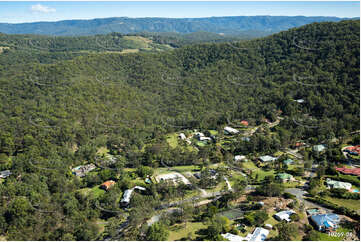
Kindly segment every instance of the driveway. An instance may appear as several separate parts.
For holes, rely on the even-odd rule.
[[[303,202],[305,205],[305,207],[309,207],[310,208],[315,207],[320,208],[327,212],[328,213],[332,213],[332,210],[329,209],[321,206],[321,205],[314,203],[304,199],[303,196],[308,193],[307,192],[301,189],[297,188],[288,188],[284,191],[290,193],[296,196],[296,198]]]

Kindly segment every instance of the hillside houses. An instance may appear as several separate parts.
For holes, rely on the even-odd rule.
[[[261,156],[260,155],[259,160],[264,163],[270,162],[272,162],[278,159],[272,156],[266,155],[265,156]]]
[[[315,145],[311,148],[313,148],[313,151],[319,152],[323,152],[326,148],[324,145],[320,144],[321,145]]]
[[[290,165],[294,163],[295,162],[291,159],[287,159],[283,161],[283,164],[288,165]]]
[[[360,176],[360,168],[340,168],[336,167],[335,170],[342,173],[347,175],[351,175]]]
[[[352,186],[352,184],[351,183],[338,181],[332,180],[329,178],[326,179],[326,184],[328,188],[338,189],[342,189],[351,190]]]
[[[283,182],[283,183],[288,182],[294,181],[295,180],[293,176],[287,173],[278,173],[275,178],[277,179],[275,180],[279,180]]]
[[[124,191],[123,197],[121,201],[121,205],[124,206],[128,206],[130,202],[131,196],[134,190],[146,191],[146,188],[140,186],[136,186],[131,189],[128,189]]]
[[[234,158],[235,161],[241,161],[246,160],[246,156],[242,155],[236,155]]]
[[[101,184],[100,187],[101,188],[107,191],[112,187],[115,185],[115,181],[110,180],[108,181],[107,181]]]
[[[174,183],[175,185],[181,182],[182,182],[187,185],[191,184],[188,179],[185,178],[182,174],[175,172],[171,173],[163,174],[159,175],[155,178],[157,182],[168,181],[170,181]]]
[[[253,233],[252,234],[248,234],[246,237],[242,237],[238,235],[235,235],[230,233],[222,234],[222,237],[228,240],[233,242],[246,241],[265,241],[265,240],[269,234],[269,230],[260,227],[256,227]]]
[[[97,168],[96,167],[94,164],[86,164],[88,165],[84,165],[78,166],[72,169],[72,174],[73,174],[79,177],[83,177],[89,172]]]
[[[12,174],[10,170],[3,170],[5,171],[0,171],[0,178],[6,179],[4,178],[6,178]]]
[[[294,214],[296,213],[292,210],[284,210],[286,211],[282,211],[275,214],[274,216],[277,220],[281,221],[285,220],[284,221],[290,222],[291,221],[290,217],[293,213]]]
[[[225,127],[224,128],[224,133],[227,135],[231,135],[238,134],[239,132],[238,130],[228,126],[227,126]]]
[[[312,215],[310,219],[311,219],[312,223],[318,231],[331,231],[337,228],[339,223],[340,223],[340,219],[338,215],[329,213],[330,214],[322,214]]]
[[[246,127],[249,125],[249,122],[245,120],[243,120],[239,123],[242,125]]]

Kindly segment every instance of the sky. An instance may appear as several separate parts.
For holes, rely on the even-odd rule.
[[[268,1],[266,2],[257,1],[247,2],[246,1],[236,2],[215,1],[209,2],[181,2],[171,1],[153,2],[149,1],[145,2],[95,2],[48,2],[50,1],[6,2],[0,1],[0,23],[16,23],[46,21],[54,21],[76,19],[88,19],[114,17],[145,17],[190,18],[220,16],[251,16],[260,15],[283,16],[325,16],[348,17],[360,17],[360,1],[346,2],[348,1],[316,2],[311,1],[303,2],[291,2],[287,1],[277,2]]]

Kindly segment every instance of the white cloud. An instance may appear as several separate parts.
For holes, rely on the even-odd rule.
[[[47,13],[56,12],[56,9],[45,6],[40,4],[35,4],[37,5],[33,5],[32,4],[31,9],[33,12],[38,12]]]

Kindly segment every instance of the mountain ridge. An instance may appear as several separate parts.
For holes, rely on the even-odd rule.
[[[316,22],[326,22],[324,21],[336,22],[344,20],[359,19],[359,18],[318,17],[295,16],[229,16],[225,17],[187,18],[161,18],[157,17],[137,18],[122,17],[98,18],[87,20],[67,20],[44,22],[18,23],[0,23],[0,32],[8,34],[35,34],[65,36],[74,36],[104,34],[114,32],[126,34],[142,32],[156,32],[161,33],[165,32],[188,33],[203,31],[214,33],[221,33],[227,35],[238,35],[245,31],[264,31],[265,35]]]

